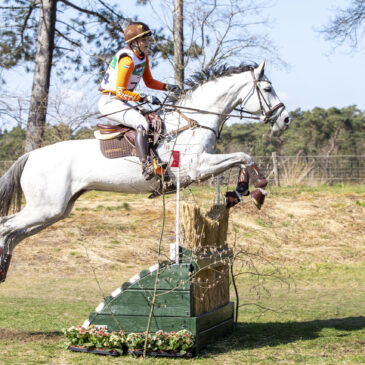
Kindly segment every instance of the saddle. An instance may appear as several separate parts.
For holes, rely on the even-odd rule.
[[[100,149],[104,157],[109,158],[117,158],[129,156],[137,156],[137,153],[135,143],[136,130],[122,125],[97,124],[98,129],[93,133],[96,139],[100,140]],[[145,117],[148,122],[149,128],[147,132],[148,136],[150,154],[152,158],[157,158],[157,153],[155,150],[161,139],[163,132],[163,124],[161,118],[155,112],[145,114]]]

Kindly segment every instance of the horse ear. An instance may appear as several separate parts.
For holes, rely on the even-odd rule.
[[[262,78],[263,77],[266,64],[266,60],[264,60],[255,70],[256,77],[258,80]]]

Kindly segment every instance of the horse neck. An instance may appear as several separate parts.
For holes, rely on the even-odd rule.
[[[201,124],[209,127],[218,130],[219,126],[226,118],[225,116],[217,114],[230,114],[239,103],[239,95],[243,93],[244,95],[246,88],[248,94],[251,87],[252,79],[249,72],[244,72],[239,74],[235,74],[210,81],[196,88],[192,93],[187,95],[184,99],[179,102],[179,106],[211,112],[216,114],[211,114],[200,112],[189,113],[191,118],[195,119]],[[186,113],[183,109],[182,113]]]

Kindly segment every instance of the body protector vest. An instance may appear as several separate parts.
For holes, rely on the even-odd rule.
[[[132,91],[137,87],[142,77],[145,70],[146,64],[146,56],[143,57],[143,59],[138,58],[132,50],[127,48],[124,48],[115,54],[110,64],[100,85],[100,89],[116,92],[116,87],[118,71],[118,64],[121,57],[125,56],[129,56],[132,60],[134,64],[134,68],[131,75],[127,86],[127,90]]]

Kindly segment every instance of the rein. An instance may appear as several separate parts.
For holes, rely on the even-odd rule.
[[[252,116],[242,116],[220,113],[204,110],[196,108],[186,107],[176,105],[172,104],[163,104],[163,107],[166,107],[174,109],[178,112],[178,109],[184,110],[193,111],[205,114],[209,114],[227,117],[233,117],[242,119],[244,118],[260,120],[260,117]],[[242,109],[235,108],[234,110],[236,111],[240,111],[242,113],[247,113],[253,115],[253,114],[249,112]]]
[[[255,76],[254,70],[251,70],[251,74],[253,79],[253,85],[241,104],[245,101],[252,91],[256,90],[260,104],[261,118],[242,108],[234,108],[233,111],[238,111],[241,115],[234,115],[209,111],[201,109],[176,105],[166,103],[168,94],[161,105],[155,112],[163,109],[176,111],[180,116],[188,122],[188,124],[169,133],[171,135],[175,135],[188,129],[203,128],[212,131],[217,139],[219,139],[225,123],[230,118],[251,119],[263,121],[265,123],[270,123],[272,127],[285,108],[285,105],[281,102],[271,108],[264,95],[258,85],[259,81],[265,81],[271,84],[269,80],[256,79]],[[186,116],[181,110],[191,111],[199,113],[215,115],[225,117],[225,119],[219,128],[218,133],[212,128],[200,124],[195,120]],[[97,119],[111,115],[120,112],[118,111],[100,116]],[[146,101],[138,104],[140,106],[147,103]],[[129,108],[124,110],[135,108],[135,106],[130,106]],[[243,115],[244,113],[250,115]],[[272,116],[276,113],[276,116]],[[266,109],[264,106],[265,103]]]
[[[253,80],[253,86],[244,99],[245,101],[252,91],[256,89],[260,105],[260,110],[263,117],[259,117],[248,111],[242,108],[235,108],[232,110],[238,111],[241,115],[234,115],[214,112],[195,108],[187,107],[171,104],[163,103],[159,109],[172,109],[177,112],[180,116],[188,122],[189,124],[171,132],[173,136],[185,130],[199,127],[200,128],[204,128],[212,131],[215,135],[217,139],[219,139],[224,125],[228,118],[233,118],[261,120],[265,123],[270,123],[272,127],[285,108],[285,105],[281,102],[273,107],[270,106],[258,85],[259,81],[265,81],[271,84],[271,82],[267,80],[256,79],[254,71],[251,69],[251,73]],[[207,114],[222,116],[226,118],[220,127],[218,133],[213,129],[209,127],[201,125],[195,120],[188,117],[180,111],[184,110]],[[244,113],[250,116],[243,115]]]

